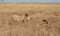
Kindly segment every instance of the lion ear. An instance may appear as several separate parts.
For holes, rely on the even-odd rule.
[[[12,16],[13,20],[18,21],[20,21],[20,16],[18,15],[14,15]]]

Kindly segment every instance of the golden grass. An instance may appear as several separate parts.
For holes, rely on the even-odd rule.
[[[0,3],[0,36],[60,36],[60,3]],[[24,14],[24,17],[22,21],[20,17],[20,16],[23,17]],[[26,20],[26,18],[25,14],[26,15],[27,13],[28,16]],[[12,16],[16,15],[15,18]],[[30,20],[27,19],[31,18],[30,19]],[[16,18],[16,16],[17,16],[17,17]],[[18,21],[17,22],[17,20],[18,20]]]

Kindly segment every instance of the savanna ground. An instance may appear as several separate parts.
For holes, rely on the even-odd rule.
[[[60,3],[0,3],[0,36],[60,36]],[[29,17],[27,18],[23,18],[22,20],[23,15],[25,17]],[[26,14],[27,14],[27,15],[26,16]],[[14,16],[15,15],[17,16]]]

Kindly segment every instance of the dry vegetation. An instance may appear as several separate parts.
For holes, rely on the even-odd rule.
[[[0,3],[0,36],[60,36],[60,3]]]

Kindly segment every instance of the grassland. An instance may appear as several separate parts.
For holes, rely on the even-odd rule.
[[[60,36],[60,3],[0,3],[0,36]],[[16,16],[15,17],[15,15],[16,15]]]

